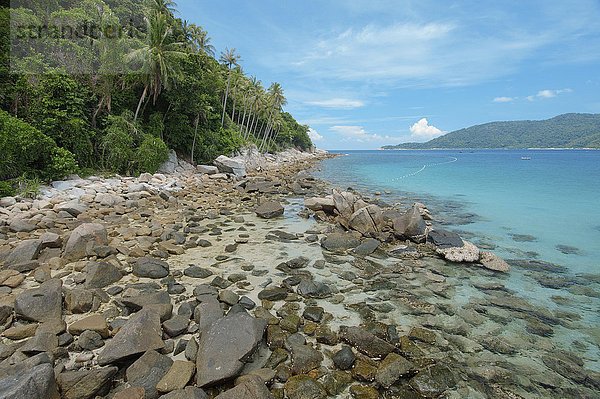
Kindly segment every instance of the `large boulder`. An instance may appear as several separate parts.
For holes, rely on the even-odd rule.
[[[10,368],[0,368],[0,398],[7,399],[28,399],[32,398],[41,399],[59,399],[60,397],[57,389],[53,367],[46,354],[45,356],[47,361],[40,364],[29,365],[31,358],[24,362]],[[36,358],[40,357],[39,354]]]
[[[211,386],[235,378],[241,371],[245,363],[250,361],[263,337],[267,322],[253,317],[244,312],[227,316],[217,321],[201,336],[196,361],[196,385],[200,387]]]
[[[446,230],[440,229],[434,229],[428,233],[427,238],[427,242],[433,245],[438,248],[451,248],[462,247],[464,243],[460,236],[457,234]]]
[[[142,387],[144,390],[145,399],[157,399],[160,394],[157,387],[162,378],[166,375],[173,364],[173,360],[169,357],[152,350],[150,350],[145,353],[130,366],[127,369],[125,374],[128,384],[133,387]]]
[[[348,327],[342,326],[340,329],[340,338],[345,342],[349,344],[368,356],[375,358],[383,358],[395,350],[395,346],[374,335],[362,327]]]
[[[380,230],[384,222],[381,209],[378,205],[369,205],[359,209],[352,214],[348,222],[350,228],[359,232],[364,236],[370,237],[377,234]]]
[[[219,171],[217,167],[216,166],[206,165],[198,165],[196,168],[198,172],[198,173],[212,175],[217,174]]]
[[[14,306],[17,316],[26,320],[39,322],[52,321],[61,319],[62,313],[62,281],[59,279],[51,279],[41,284],[39,288],[31,289],[24,291],[16,297]]]
[[[30,239],[21,241],[11,252],[4,262],[7,267],[11,267],[37,259],[40,252],[43,247],[42,245],[42,241],[38,239]]]
[[[283,215],[284,211],[284,207],[278,202],[274,201],[269,201],[263,203],[256,208],[255,212],[260,218],[269,219],[277,217]]]
[[[144,309],[133,315],[111,340],[107,342],[104,348],[97,358],[98,364],[102,366],[118,362],[132,356],[140,354],[150,350],[155,350],[162,349],[164,346],[160,321],[160,316],[153,308]]]
[[[257,376],[249,375],[238,385],[218,395],[215,399],[273,399],[273,396],[265,385],[261,378]]]
[[[333,213],[335,209],[335,205],[334,201],[332,197],[314,197],[312,198],[308,198],[304,200],[305,207],[311,210],[316,211],[323,211],[327,213]]]
[[[327,250],[333,252],[341,252],[358,247],[361,243],[361,240],[351,233],[331,233],[321,241],[321,246]]]
[[[480,258],[480,250],[473,244],[467,241],[463,241],[463,246],[459,247],[441,248],[437,247],[436,252],[441,255],[447,260],[453,262],[460,263],[465,262],[469,263],[478,262]]]
[[[116,367],[107,367],[98,369],[90,370],[67,371],[60,374],[57,379],[63,399],[91,399],[108,394],[112,385],[112,378],[119,369]]]
[[[355,207],[354,206],[358,199],[358,198],[355,194],[348,192],[340,192],[334,189],[332,195],[335,207],[340,215],[347,219],[349,219],[355,211]]]
[[[87,288],[103,288],[112,284],[118,281],[122,278],[122,273],[117,267],[107,262],[91,262],[87,264],[85,269],[86,273],[86,279],[85,284]]]
[[[178,159],[175,151],[174,150],[170,150],[169,152],[168,159],[159,167],[158,172],[161,173],[166,174],[170,174],[174,173],[178,165]]]
[[[242,177],[246,176],[246,169],[245,165],[241,162],[222,155],[215,159],[213,163],[218,169],[221,173],[225,173],[232,174],[238,177]]]
[[[94,223],[84,223],[73,230],[65,247],[63,258],[69,261],[75,261],[83,258],[89,255],[93,255],[93,248],[95,247],[108,245],[108,236],[106,228],[103,225]]]
[[[423,218],[417,205],[414,205],[410,210],[393,221],[394,233],[397,238],[404,239],[409,239],[415,242],[420,243],[425,241],[427,229],[427,226]]]

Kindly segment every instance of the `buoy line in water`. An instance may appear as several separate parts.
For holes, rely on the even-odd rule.
[[[453,163],[458,161],[458,158],[452,157],[449,158],[453,158],[449,161],[439,163],[427,164],[423,165],[423,167],[417,171],[409,174],[392,179],[392,181],[397,181],[410,177],[414,176],[422,172],[426,169],[430,167],[438,166]]]

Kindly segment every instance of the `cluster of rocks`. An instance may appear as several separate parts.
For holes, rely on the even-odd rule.
[[[426,244],[443,258],[451,262],[479,264],[487,269],[502,272],[508,272],[511,268],[506,262],[491,252],[482,251],[470,242],[462,239],[458,234],[436,227],[432,227],[432,217],[425,205],[421,203],[416,203],[409,209],[403,213],[396,210],[386,204],[369,203],[353,192],[341,192],[334,189],[330,196],[307,198],[304,205],[315,213],[316,218],[333,222],[341,226],[346,230],[358,233],[358,237],[362,237],[382,243],[394,243],[394,240],[402,240],[416,244]],[[374,241],[370,241],[373,248],[378,246]]]

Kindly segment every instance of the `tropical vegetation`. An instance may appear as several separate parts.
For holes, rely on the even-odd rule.
[[[254,145],[263,152],[292,147],[306,150],[312,146],[307,127],[298,123],[290,114],[283,111],[286,101],[283,88],[279,83],[264,85],[257,77],[246,74],[241,67],[241,57],[234,48],[226,49],[218,56],[205,29],[180,17],[173,0],[73,0],[66,2],[43,0],[21,0],[19,8],[0,7],[0,154],[0,185],[5,193],[25,176],[30,179],[58,179],[70,174],[97,171],[125,174],[156,171],[172,149],[192,163],[210,162],[220,154],[230,154],[247,145]]]
[[[572,113],[557,116],[548,120],[534,121],[519,121],[493,122],[458,130],[424,143],[406,143],[393,146],[385,146],[384,149],[421,149],[444,148],[600,148],[600,114],[584,114]]]

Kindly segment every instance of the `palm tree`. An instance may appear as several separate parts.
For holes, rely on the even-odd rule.
[[[236,52],[235,48],[230,49],[226,48],[225,51],[221,54],[220,61],[222,63],[227,67],[228,71],[228,75],[225,96],[223,103],[222,121],[221,122],[223,128],[224,123],[227,101],[229,93],[231,77],[231,70],[234,65],[238,67],[241,58]]]
[[[167,17],[164,13],[155,13],[146,18],[148,33],[148,38],[147,43],[140,48],[135,50],[127,56],[129,60],[141,63],[141,69],[144,82],[144,89],[141,96],[135,113],[134,120],[137,120],[141,106],[147,96],[150,95],[155,103],[163,88],[169,88],[171,79],[178,73],[176,68],[177,60],[187,55],[182,50],[182,43],[178,42],[171,42],[172,34],[172,29],[168,22]],[[160,0],[166,2],[169,0]]]
[[[177,5],[174,0],[147,0],[147,5],[148,15],[157,14],[161,13],[171,17],[178,11],[176,9]]]
[[[284,95],[282,87],[279,83],[275,82],[276,83],[272,83],[268,90],[268,94],[269,104],[271,108],[267,125],[263,138],[261,145],[259,148],[260,152],[264,148],[267,142],[272,134],[274,126],[274,119],[282,109],[282,108],[287,102]]]

